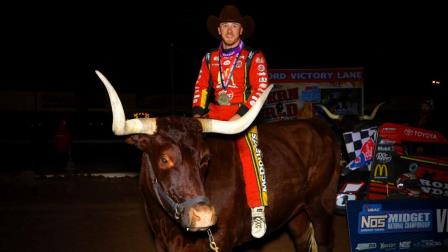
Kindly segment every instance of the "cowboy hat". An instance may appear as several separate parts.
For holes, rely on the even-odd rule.
[[[251,16],[241,16],[240,12],[235,6],[231,5],[225,5],[221,11],[219,17],[213,16],[215,15],[210,15],[207,20],[207,27],[209,32],[213,37],[220,38],[217,28],[221,22],[236,22],[241,24],[243,28],[243,33],[241,37],[244,39],[250,37],[254,30],[255,26],[255,22]]]

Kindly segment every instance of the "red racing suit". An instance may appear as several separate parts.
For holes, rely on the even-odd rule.
[[[218,49],[210,51],[204,56],[198,78],[195,85],[193,101],[193,114],[206,115],[207,113],[208,118],[220,120],[229,120],[233,115],[238,114],[242,116],[250,109],[263,92],[269,86],[266,60],[262,52],[249,49],[245,46],[240,52],[230,56],[225,56],[221,55]],[[243,169],[243,174],[246,186],[246,195],[249,207],[255,207],[268,204],[267,199],[267,193],[265,173],[261,152],[258,146],[257,131],[256,126],[253,126],[239,137],[236,142],[239,151]],[[228,104],[220,103],[219,98],[222,93],[226,94],[228,98]]]

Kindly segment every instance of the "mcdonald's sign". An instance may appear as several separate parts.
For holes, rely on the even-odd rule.
[[[388,168],[386,164],[377,164],[374,169],[374,176],[372,176],[376,179],[380,179],[379,178],[383,179],[387,179],[388,177]]]

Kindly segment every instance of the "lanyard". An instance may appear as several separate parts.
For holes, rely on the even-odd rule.
[[[220,75],[221,79],[221,84],[223,89],[226,90],[228,86],[230,80],[232,76],[236,65],[240,55],[241,51],[241,49],[236,56],[236,57],[233,63],[228,77],[226,81],[224,82],[223,74],[222,73],[221,58],[220,53],[218,54],[219,70]]]

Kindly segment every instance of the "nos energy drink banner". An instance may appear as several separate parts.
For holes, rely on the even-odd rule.
[[[348,201],[347,208],[347,216],[351,246],[351,251],[426,251],[431,249],[442,248],[448,248],[448,200],[444,199],[418,200],[407,199],[403,200],[382,200],[368,201],[364,200]]]

